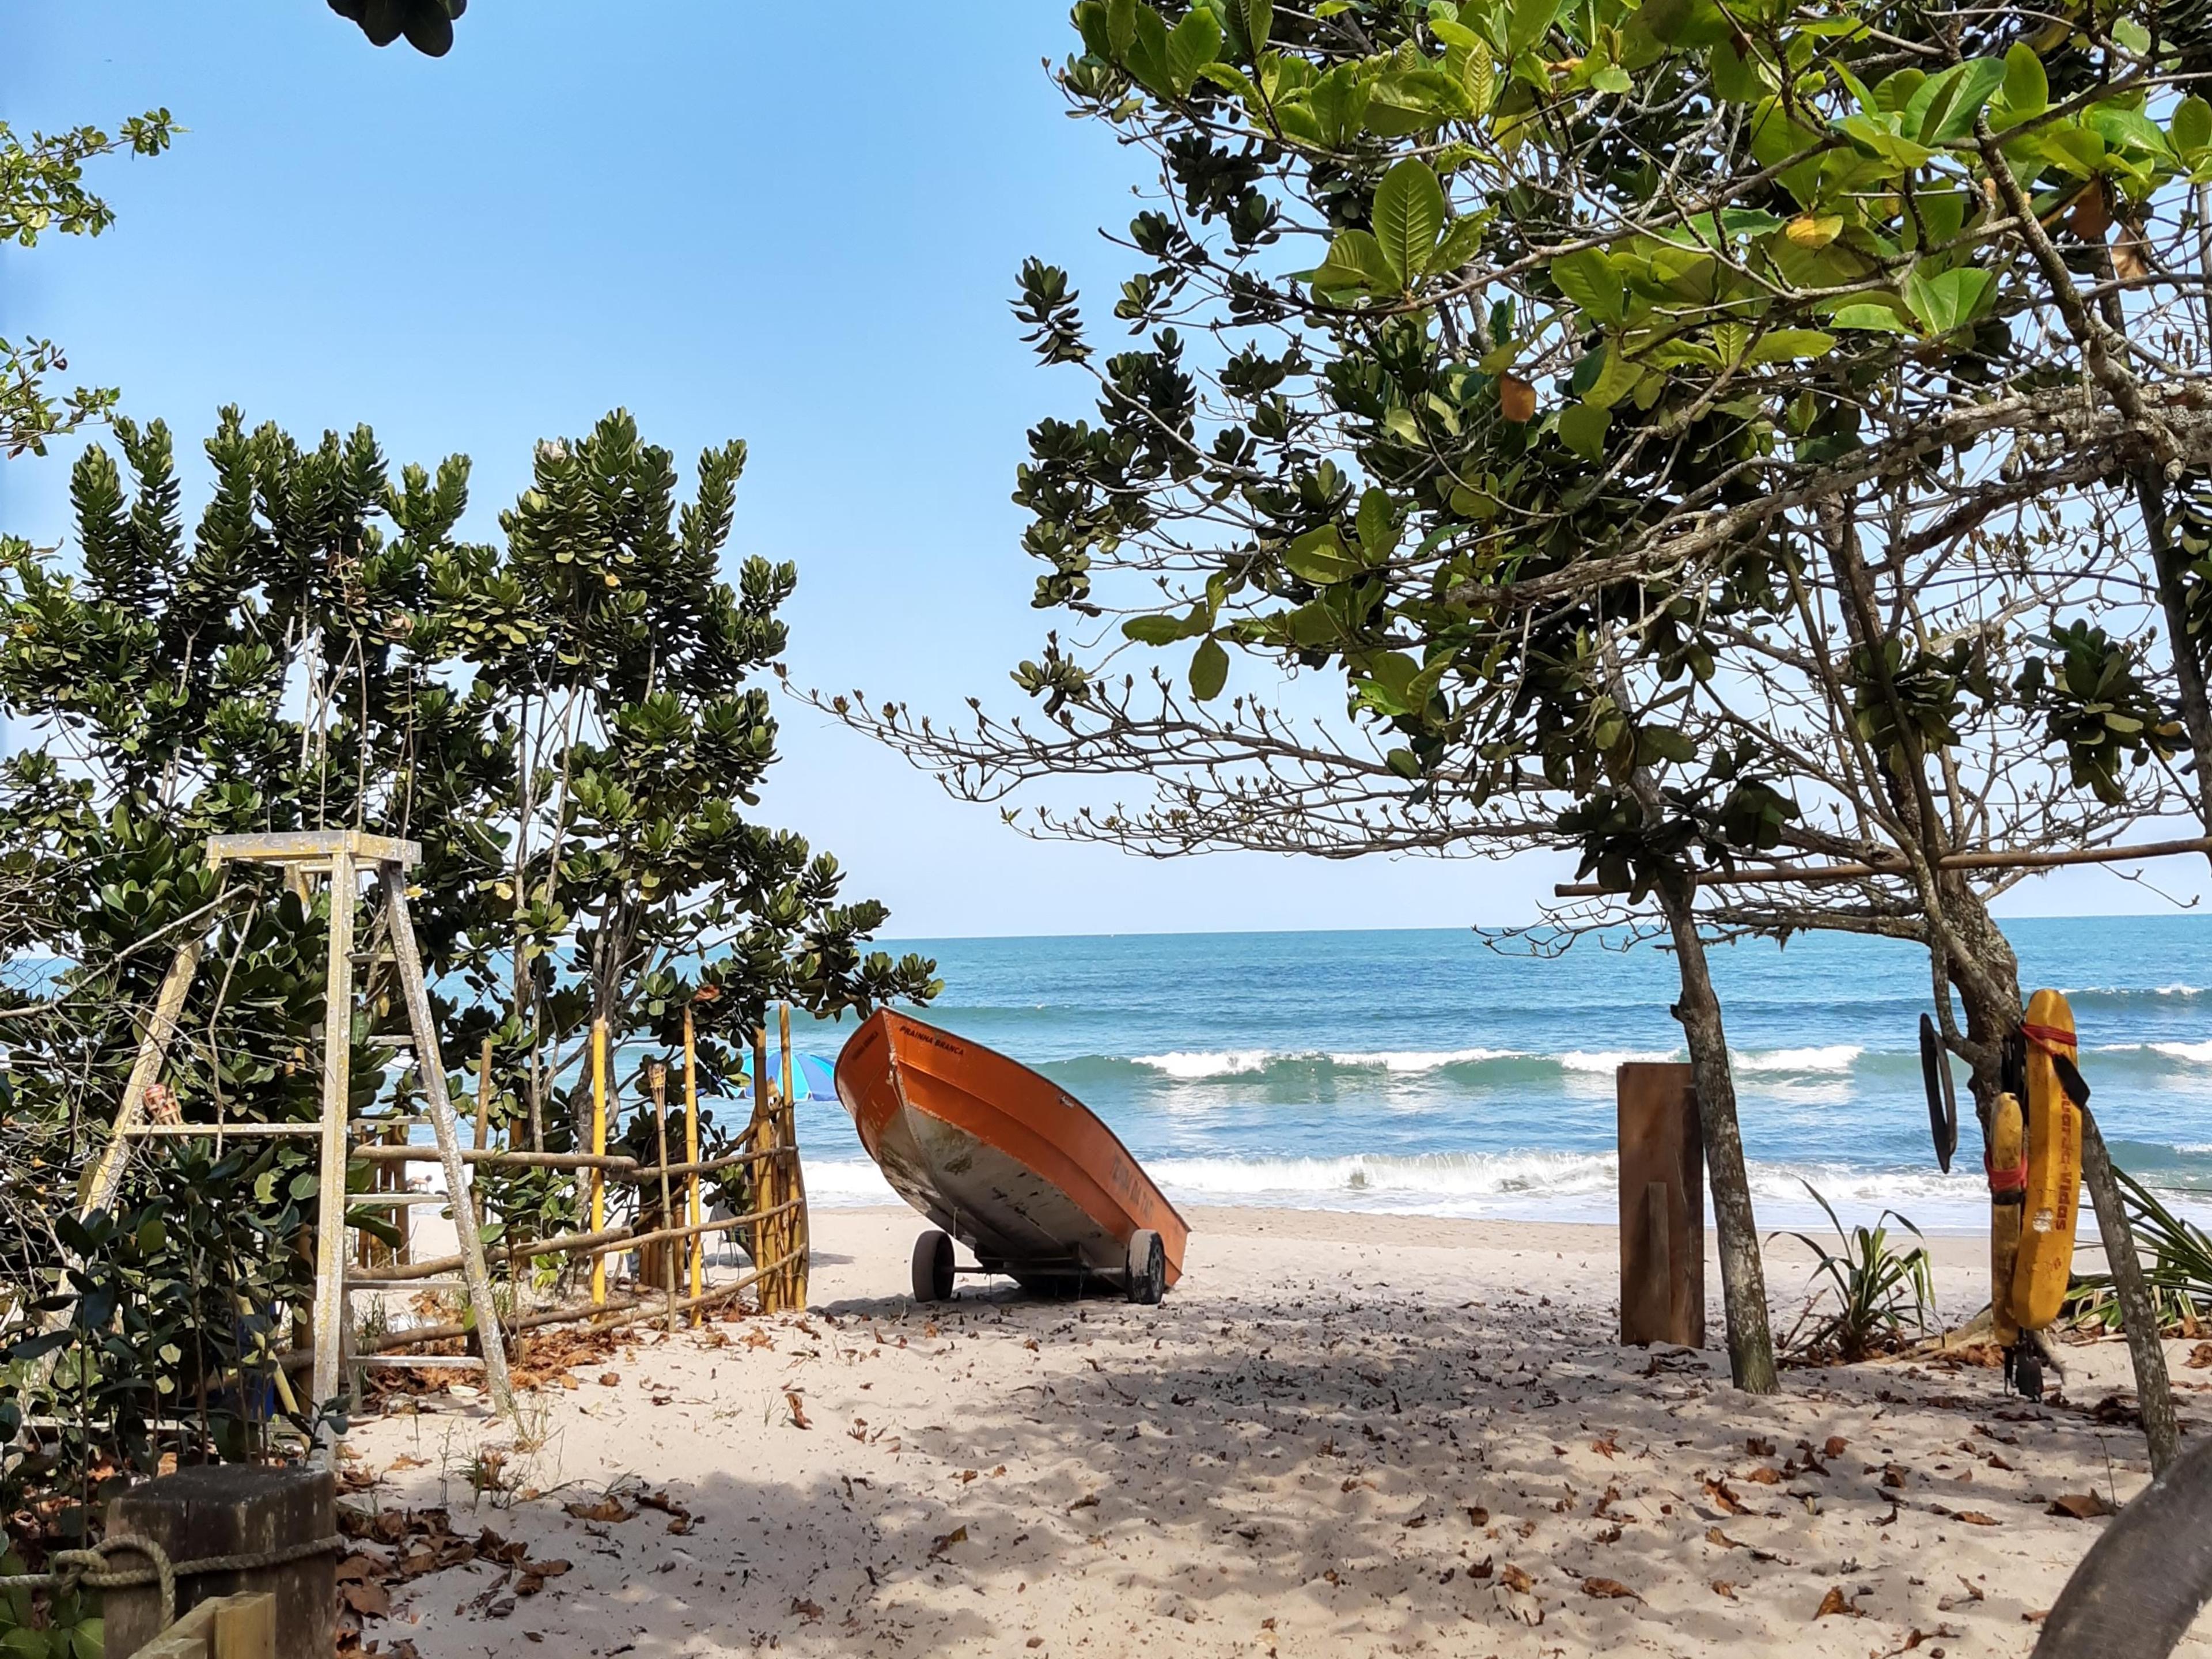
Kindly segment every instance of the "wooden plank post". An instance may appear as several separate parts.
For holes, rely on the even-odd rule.
[[[594,1019],[592,1032],[592,1152],[594,1158],[605,1157],[606,1136],[607,1063],[607,1029],[605,1018]],[[594,1234],[604,1231],[605,1224],[605,1170],[595,1165],[589,1175],[590,1229]],[[591,1295],[593,1304],[603,1305],[606,1303],[606,1257],[602,1254],[593,1257]]]
[[[796,1127],[794,1083],[795,1066],[792,1048],[791,1006],[787,1001],[780,1005],[779,1018],[782,1105],[781,1162],[786,1170],[782,1196],[798,1206],[787,1218],[787,1254],[793,1257],[787,1270],[790,1307],[804,1310],[808,1298],[811,1233],[805,1203],[805,1189]]]
[[[335,1481],[328,1469],[225,1464],[191,1467],[132,1488],[109,1502],[107,1534],[147,1537],[175,1561],[272,1551],[334,1536]],[[188,1615],[200,1604],[225,1598],[270,1597],[275,1640],[266,1659],[329,1659],[336,1646],[335,1549],[276,1565],[177,1579],[177,1611]],[[159,1587],[150,1584],[107,1589],[104,1602],[105,1649],[116,1656],[136,1656],[161,1635]],[[234,1613],[200,1613],[215,1640],[246,1638],[255,1620],[243,1609]],[[118,1551],[116,1565],[143,1565],[139,1557]],[[217,1646],[212,1651],[228,1659],[231,1650]]]
[[[350,1304],[345,1288],[346,1182],[353,1004],[353,950],[357,890],[356,864],[343,849],[331,854],[327,886],[329,905],[322,1073],[319,1206],[316,1231],[316,1290],[313,1319],[311,1410],[325,1412],[341,1392],[343,1352]],[[318,1459],[334,1457],[333,1437],[325,1419],[319,1419],[316,1438]]]
[[[755,1151],[772,1153],[778,1145],[767,1061],[767,1034],[764,1024],[756,1028],[753,1048],[754,1107],[752,1122]],[[768,1212],[776,1210],[781,1184],[778,1158],[769,1157],[755,1165],[754,1191],[757,1212]],[[758,1222],[751,1230],[752,1252],[757,1269],[778,1259],[782,1253],[780,1219],[773,1218]],[[758,1293],[763,1313],[780,1311],[783,1305],[776,1273],[769,1271],[760,1279]]]
[[[659,1164],[659,1229],[668,1229],[676,1225],[668,1165],[669,1160],[665,1115],[665,1066],[656,1060],[648,1067],[648,1083],[654,1111]],[[665,1296],[665,1330],[672,1335],[678,1327],[677,1261],[678,1240],[665,1240],[657,1249]]]
[[[1705,1340],[1703,1145],[1692,1068],[1686,1064],[1634,1062],[1620,1066],[1617,1075],[1619,1152],[1621,1340],[1624,1345],[1670,1344],[1701,1348]]]
[[[693,1011],[687,1003],[684,1020],[684,1051],[687,1164],[693,1166],[687,1178],[687,1225],[696,1229],[701,1226],[701,1175],[696,1166],[700,1163],[696,1035]],[[703,1310],[696,1304],[703,1288],[704,1234],[695,1232],[688,1241],[689,1294],[694,1304],[690,1320],[695,1328],[703,1321]]]
[[[157,1079],[204,951],[204,942],[197,936],[178,949],[158,990],[153,1013],[143,1032],[113,1124],[111,1137],[80,1197],[80,1217],[112,1207],[118,1193],[130,1149],[129,1132],[140,1123],[148,1092]]]

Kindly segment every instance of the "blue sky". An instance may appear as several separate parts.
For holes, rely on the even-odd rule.
[[[107,162],[94,176],[119,213],[109,234],[0,256],[0,331],[52,335],[71,350],[73,378],[123,386],[130,411],[167,418],[189,448],[227,401],[307,435],[368,421],[396,462],[465,451],[475,459],[472,532],[483,536],[525,479],[534,439],[580,430],[617,404],[682,457],[734,434],[751,446],[733,547],[799,563],[791,662],[794,680],[953,711],[969,692],[1014,705],[1006,672],[1042,635],[1010,492],[1025,428],[1042,415],[1085,413],[1079,382],[1035,368],[1006,306],[1021,258],[1035,252],[1071,266],[1097,316],[1119,266],[1095,228],[1126,221],[1140,161],[1089,124],[1069,121],[1042,64],[1073,40],[1058,0],[984,0],[965,6],[772,7],[721,0],[476,0],[447,59],[374,48],[319,1],[0,0],[0,112],[19,127],[102,123],[163,104],[190,130],[163,159]],[[1161,863],[1021,840],[884,752],[787,702],[782,762],[763,809],[836,852],[905,936],[1450,925],[1527,919],[1564,862],[1313,861],[1242,856]],[[0,526],[52,542],[65,532],[67,454],[0,464]],[[2033,887],[2014,909],[2116,911],[2151,903],[2111,877],[2086,872]],[[2193,891],[2195,865],[2166,872]]]

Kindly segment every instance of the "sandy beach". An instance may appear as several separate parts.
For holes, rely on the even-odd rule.
[[[1727,1387],[1715,1268],[1706,1351],[1623,1349],[1615,1344],[1612,1229],[1279,1211],[1197,1211],[1185,1279],[1160,1308],[1030,1301],[1000,1282],[964,1279],[956,1304],[917,1310],[905,1292],[915,1216],[885,1209],[817,1212],[809,1313],[725,1321],[671,1338],[638,1329],[531,1391],[520,1437],[466,1399],[437,1392],[357,1425],[350,1442],[358,1591],[366,1646],[432,1659],[465,1656],[890,1655],[1577,1655],[1617,1651],[1864,1656],[2026,1654],[2063,1578],[2106,1522],[2063,1512],[2128,1498],[2148,1479],[2118,1341],[2070,1348],[2063,1398],[2035,1408],[2001,1394],[1996,1371],[1969,1363],[1891,1362],[1787,1371],[1780,1397],[1750,1400]],[[1986,1301],[1980,1243],[1933,1240],[1942,1311],[1962,1319]],[[1771,1301],[1785,1329],[1808,1289],[1808,1257],[1787,1241],[1769,1252]],[[2172,1346],[2185,1425],[2208,1416],[2205,1377]]]

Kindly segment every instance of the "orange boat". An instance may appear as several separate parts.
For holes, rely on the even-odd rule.
[[[917,1241],[914,1258],[914,1295],[925,1303],[950,1296],[956,1270],[953,1239],[970,1248],[982,1272],[1010,1274],[1029,1289],[1066,1290],[1090,1280],[1121,1285],[1131,1301],[1153,1303],[1179,1278],[1188,1228],[1110,1129],[1092,1111],[1045,1078],[993,1050],[886,1008],[869,1017],[845,1045],[834,1068],[836,1091],[866,1148],[895,1190],[935,1225]]]

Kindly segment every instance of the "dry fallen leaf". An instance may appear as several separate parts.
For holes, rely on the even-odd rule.
[[[1707,1542],[1726,1548],[1741,1548],[1747,1547],[1730,1538],[1717,1527],[1710,1527],[1705,1535]]]
[[[1859,1616],[1858,1610],[1852,1607],[1845,1598],[1840,1587],[1831,1586],[1822,1600],[1815,1614],[1816,1619],[1836,1615]]]
[[[340,1588],[340,1599],[356,1613],[365,1617],[382,1618],[389,1614],[391,1607],[389,1594],[381,1584],[368,1582],[349,1582]]]
[[[1725,1483],[1708,1480],[1703,1483],[1703,1491],[1707,1498],[1725,1514],[1742,1514],[1747,1512],[1746,1507],[1728,1487]]]
[[[2064,1494],[2053,1498],[2047,1512],[2081,1520],[2087,1520],[2108,1516],[2116,1512],[2114,1507],[2100,1494],[2093,1492],[2082,1494]]]
[[[1847,1449],[1849,1443],[1844,1437],[1838,1436],[1829,1436],[1823,1445],[1823,1455],[1826,1459],[1833,1460],[1842,1455]]]
[[[2185,1362],[2187,1369],[2203,1369],[2212,1368],[2212,1341],[2200,1341],[2195,1345]]]
[[[1711,1588],[1714,1593],[1728,1599],[1735,1600],[1735,1585],[1730,1581],[1715,1580],[1711,1582]]]
[[[1482,1528],[1488,1524],[1490,1518],[1490,1513],[1485,1506],[1468,1506],[1466,1512],[1472,1525],[1477,1528]]]
[[[1592,1443],[1591,1449],[1609,1460],[1616,1456],[1620,1450],[1617,1439],[1617,1431],[1608,1431],[1605,1435]]]
[[[789,1407],[791,1425],[803,1430],[810,1429],[811,1425],[804,1410],[800,1397],[796,1391],[787,1391],[785,1396]]]
[[[1498,1578],[1509,1589],[1522,1595],[1533,1591],[1534,1582],[1530,1576],[1516,1565],[1507,1563],[1498,1568]]]
[[[823,1615],[823,1607],[811,1600],[803,1600],[793,1598],[789,1611],[792,1615],[799,1616],[810,1622],[818,1620]]]
[[[1487,1580],[1492,1577],[1494,1569],[1492,1557],[1486,1556],[1481,1562],[1466,1567],[1467,1576],[1472,1580]]]
[[[1759,1437],[1749,1437],[1746,1442],[1746,1449],[1748,1455],[1754,1456],[1766,1456],[1774,1455],[1778,1446],[1772,1439]]]
[[[968,1531],[964,1524],[948,1534],[937,1537],[929,1553],[933,1558],[942,1554],[956,1545],[967,1541]]]
[[[1779,1471],[1769,1466],[1759,1466],[1748,1471],[1743,1478],[1755,1484],[1768,1485],[1779,1485],[1783,1478]]]
[[[1966,1524],[1984,1527],[1994,1527],[1999,1524],[1995,1517],[1977,1510],[1956,1511],[1952,1517]]]
[[[620,1380],[618,1373],[610,1371],[602,1374],[599,1379],[599,1383],[603,1386],[610,1388],[618,1386]]]
[[[626,1509],[620,1500],[610,1494],[596,1503],[572,1502],[564,1505],[565,1512],[577,1519],[604,1522],[617,1522],[627,1521],[634,1517],[635,1511]]]
[[[1629,1599],[1641,1601],[1641,1597],[1618,1581],[1608,1577],[1591,1577],[1583,1580],[1582,1589],[1586,1595],[1597,1599]]]

